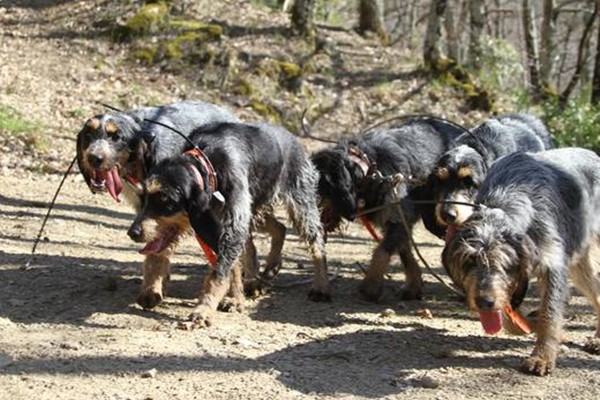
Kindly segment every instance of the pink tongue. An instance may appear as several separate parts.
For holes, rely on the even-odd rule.
[[[447,244],[452,240],[456,233],[457,229],[457,225],[453,224],[449,225],[448,226],[446,232],[445,239],[445,243]]]
[[[164,249],[164,241],[162,236],[158,238],[146,244],[146,245],[143,249],[139,250],[139,253],[142,254],[146,255],[158,253]]]
[[[502,311],[479,311],[480,321],[484,329],[487,334],[494,334],[500,331],[502,327]]]
[[[123,187],[122,182],[118,173],[118,168],[114,168],[108,171],[103,171],[98,170],[97,173],[105,182],[105,186],[107,190],[111,196],[115,201],[119,202],[121,201],[119,197]]]

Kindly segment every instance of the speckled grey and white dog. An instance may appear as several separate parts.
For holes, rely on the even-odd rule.
[[[443,251],[442,259],[445,268],[455,283],[464,289],[469,307],[479,312],[485,332],[494,333],[502,328],[502,309],[511,303],[514,308],[520,303],[526,291],[528,275],[538,275],[541,286],[541,303],[536,328],[537,338],[533,354],[523,361],[522,369],[526,372],[544,376],[554,368],[562,335],[563,313],[569,288],[568,279],[570,274],[575,284],[592,303],[599,320],[595,336],[584,347],[592,353],[600,353],[600,266],[590,258],[590,249],[600,243],[600,157],[587,149],[567,148],[537,153],[517,153],[503,157],[492,165],[477,195],[476,203],[480,205],[458,229]]]
[[[475,198],[477,190],[485,178],[489,166],[498,158],[518,151],[535,152],[546,150],[553,148],[552,139],[542,121],[533,115],[521,113],[522,114],[512,114],[491,118],[475,128],[470,133],[463,133],[456,141],[453,148],[444,154],[437,163],[433,177],[435,199],[441,202],[435,208],[437,222],[447,226],[458,225],[468,218],[472,210],[471,207],[450,202],[470,202]]]

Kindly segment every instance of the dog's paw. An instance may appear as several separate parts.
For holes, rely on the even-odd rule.
[[[144,309],[152,309],[162,302],[163,298],[163,294],[153,289],[149,288],[150,289],[143,290],[138,296],[136,300],[137,304],[138,304]]]
[[[196,328],[201,328],[210,327],[212,324],[212,312],[208,308],[200,306],[195,309],[188,317],[188,320],[191,321]]]
[[[600,337],[589,337],[583,347],[584,351],[588,352],[588,353],[596,355],[600,355]]]
[[[554,369],[555,365],[555,359],[550,359],[546,357],[536,356],[538,355],[533,355],[523,360],[521,367],[521,371],[530,374],[540,376],[544,376],[550,373]]]
[[[316,302],[330,302],[332,298],[331,296],[331,292],[328,290],[324,291],[316,288],[313,288],[309,291],[308,296],[309,300]]]
[[[384,293],[384,288],[382,284],[366,280],[363,280],[359,287],[359,291],[366,300],[378,303],[382,301]]]
[[[239,299],[234,297],[225,297],[219,304],[217,310],[219,311],[232,313],[236,312],[240,313],[244,311],[244,306],[243,299]]]
[[[258,279],[255,279],[250,281],[244,282],[244,292],[247,297],[254,298],[259,297],[266,294],[269,286],[268,284]]]

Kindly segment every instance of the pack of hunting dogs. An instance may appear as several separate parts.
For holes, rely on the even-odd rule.
[[[309,156],[294,135],[281,126],[243,122],[223,107],[198,101],[184,101],[162,106],[108,112],[89,119],[77,136],[77,162],[92,193],[107,193],[118,202],[125,197],[137,214],[126,234],[144,248],[143,280],[137,302],[143,309],[152,309],[163,300],[169,276],[170,259],[183,235],[194,234],[209,262],[198,304],[188,318],[198,327],[210,326],[212,314],[219,309],[242,310],[245,296],[256,296],[270,286],[281,267],[287,226],[276,218],[275,209],[283,204],[296,231],[306,246],[315,270],[308,298],[313,301],[331,301],[332,295],[326,260],[327,235],[339,229],[343,221],[361,221],[377,241],[359,291],[366,298],[376,302],[382,300],[386,273],[393,255],[398,254],[405,271],[402,299],[421,299],[426,290],[412,246],[412,228],[421,220],[428,231],[446,242],[440,259],[454,286],[463,293],[467,306],[478,314],[485,333],[495,334],[504,327],[527,333],[533,324],[536,337],[533,353],[522,362],[522,371],[544,376],[554,368],[563,337],[564,310],[569,297],[569,278],[591,303],[597,315],[596,333],[584,344],[584,350],[600,355],[600,265],[591,258],[590,251],[600,240],[600,156],[583,148],[554,148],[551,136],[538,117],[523,113],[492,117],[469,129],[435,116],[414,116],[401,119],[386,127],[343,138]],[[539,309],[528,319],[517,312],[534,277],[539,285]],[[257,231],[270,236],[270,249],[262,266],[252,238]]]

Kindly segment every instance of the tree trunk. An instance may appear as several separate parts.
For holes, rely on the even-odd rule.
[[[459,35],[457,27],[455,24],[454,13],[456,11],[460,11],[461,2],[459,0],[456,5],[456,10],[452,10],[453,7],[447,6],[446,11],[444,22],[444,26],[447,36],[447,45],[448,57],[460,63],[460,50]]]
[[[292,30],[293,34],[309,38],[315,35],[314,21],[313,20],[315,4],[315,0],[295,0],[291,10],[291,14]]]
[[[574,73],[566,87],[560,95],[559,98],[559,108],[564,109],[570,97],[581,77],[585,62],[585,54],[590,40],[592,28],[598,16],[599,6],[600,1],[596,1],[594,5],[594,9],[592,14],[586,22],[578,47],[577,60]]]
[[[553,0],[544,0],[543,15],[541,37],[540,43],[541,45],[539,53],[540,73],[540,80],[543,88],[548,88],[550,85],[550,78],[553,68],[554,39],[556,16]]]
[[[485,18],[483,10],[484,1],[480,0],[469,0],[470,21],[469,42],[469,65],[476,70],[480,69],[482,52],[481,41],[485,25]]]
[[[447,4],[447,0],[433,0],[431,3],[427,28],[424,45],[424,51],[423,55],[426,68],[437,69],[437,64],[441,57],[441,53],[439,45],[441,37],[441,19],[444,14]]]
[[[378,4],[377,0],[359,0],[359,26],[358,31],[362,34],[369,31],[377,34],[385,44],[389,42],[389,38],[384,25],[381,11]]]
[[[594,105],[598,105],[600,102],[600,24],[599,22],[597,29],[596,55],[593,75],[592,86],[591,103]]]
[[[534,11],[529,0],[523,0],[522,7],[522,20],[525,39],[525,43],[527,62],[527,68],[529,72],[529,80],[533,96],[535,101],[539,101],[539,97],[542,92],[540,83],[539,64],[539,58],[537,52],[537,38],[534,20]]]

